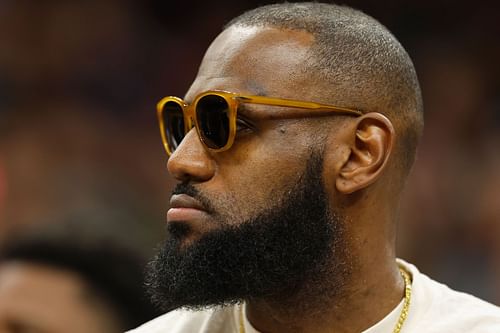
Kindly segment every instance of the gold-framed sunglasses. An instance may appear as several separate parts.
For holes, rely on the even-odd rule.
[[[308,112],[307,117],[323,115],[330,113],[358,116],[362,115],[362,111],[312,102],[270,97],[238,94],[220,90],[212,90],[201,93],[194,98],[193,103],[189,105],[180,98],[173,96],[164,97],[157,105],[157,113],[163,144],[168,156],[174,152],[190,129],[194,126],[203,145],[211,151],[220,152],[227,150],[232,146],[237,132],[237,112],[240,104],[255,104],[311,110],[315,112]],[[300,114],[290,109],[281,114],[273,113],[273,120],[282,114],[282,118],[291,118],[303,116],[303,112]]]

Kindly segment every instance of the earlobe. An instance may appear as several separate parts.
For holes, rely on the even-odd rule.
[[[345,194],[353,193],[367,187],[378,179],[384,169],[392,151],[395,133],[393,125],[388,118],[379,113],[368,113],[358,119],[356,129],[352,143],[351,151],[349,156],[341,168],[336,181],[336,187],[339,192]]]

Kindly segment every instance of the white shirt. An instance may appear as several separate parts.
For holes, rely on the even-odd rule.
[[[401,260],[397,260],[412,276],[412,293],[408,316],[402,328],[400,333],[500,333],[500,308],[468,294],[452,290],[445,285],[437,282],[419,272],[416,267]],[[239,305],[221,308],[215,308],[202,311],[175,310],[159,317],[128,333],[239,333],[240,311]],[[375,325],[361,333],[391,333],[397,322],[403,305],[402,301],[400,304]],[[250,333],[259,333],[251,325],[244,315],[245,332]]]

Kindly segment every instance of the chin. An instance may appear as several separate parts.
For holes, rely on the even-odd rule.
[[[167,223],[167,227],[168,237],[167,241],[176,244],[178,249],[186,249],[196,245],[203,237],[207,235],[210,231],[203,227],[201,231],[196,228],[196,222],[195,224],[185,221],[173,221]]]

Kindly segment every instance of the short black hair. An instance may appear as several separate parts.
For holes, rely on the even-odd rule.
[[[349,7],[332,4],[314,2],[286,3],[262,6],[246,12],[230,21],[225,27],[240,26],[257,26],[306,31],[313,35],[314,43],[311,49],[312,56],[305,68],[311,77],[316,77],[321,89],[326,90],[326,94],[334,100],[328,101],[342,106],[361,109],[366,112],[372,111],[384,114],[393,122],[398,138],[396,146],[398,167],[405,179],[410,170],[415,158],[416,148],[423,129],[423,106],[420,88],[414,66],[406,51],[388,29],[376,20],[360,11]]]
[[[49,228],[45,229],[21,233],[4,243],[0,251],[0,264],[11,261],[32,263],[72,272],[80,276],[87,285],[91,295],[107,304],[110,308],[122,330],[129,330],[161,314],[153,305],[145,293],[144,286],[144,268],[146,264],[146,258],[115,240],[108,237],[99,237],[95,233],[83,232],[79,230],[70,231],[66,228]]]

